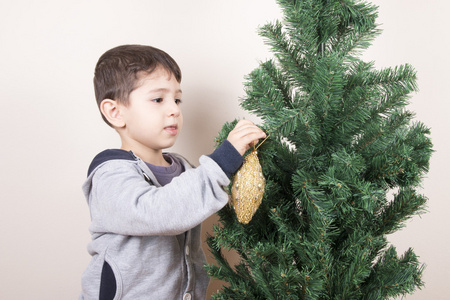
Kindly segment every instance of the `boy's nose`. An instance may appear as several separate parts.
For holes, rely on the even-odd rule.
[[[168,115],[170,116],[179,117],[181,113],[181,110],[178,104],[177,104],[174,100],[168,109]]]

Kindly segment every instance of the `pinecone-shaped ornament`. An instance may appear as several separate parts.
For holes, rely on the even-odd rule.
[[[265,179],[263,175],[261,166],[258,158],[256,149],[253,149],[250,154],[245,157],[243,165],[241,167],[234,176],[231,191],[231,200],[239,222],[245,224],[249,223],[261,203],[264,193],[265,183]]]

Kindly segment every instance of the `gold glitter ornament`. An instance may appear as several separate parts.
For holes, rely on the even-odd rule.
[[[253,149],[250,154],[245,157],[243,165],[241,167],[234,176],[231,192],[231,200],[239,222],[245,224],[249,223],[261,203],[264,193],[265,183],[265,179],[263,175],[261,166],[258,158],[256,149]]]

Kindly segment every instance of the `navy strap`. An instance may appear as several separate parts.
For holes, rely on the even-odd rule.
[[[119,149],[108,149],[101,152],[95,156],[89,167],[88,172],[88,177],[92,172],[93,170],[101,164],[107,161],[112,160],[118,159],[127,160],[135,160],[135,159],[134,155],[130,152],[125,150]]]

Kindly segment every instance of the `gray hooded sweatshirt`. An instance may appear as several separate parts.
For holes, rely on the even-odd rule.
[[[93,239],[88,246],[88,251],[93,257],[82,277],[82,291],[79,300],[98,299],[104,287],[114,285],[114,293],[108,298],[116,300],[162,299],[166,300],[177,299],[204,299],[209,279],[203,267],[206,262],[201,245],[201,222],[222,208],[228,201],[228,196],[223,187],[229,184],[229,177],[242,163],[242,157],[227,140],[212,155],[200,157],[200,167],[194,168],[182,157],[175,154],[171,156],[180,160],[186,171],[166,185],[161,187],[154,175],[145,163],[131,152],[117,149],[105,150],[94,158],[88,173],[88,177],[83,186],[83,190],[89,206],[91,217],[90,231]]]

